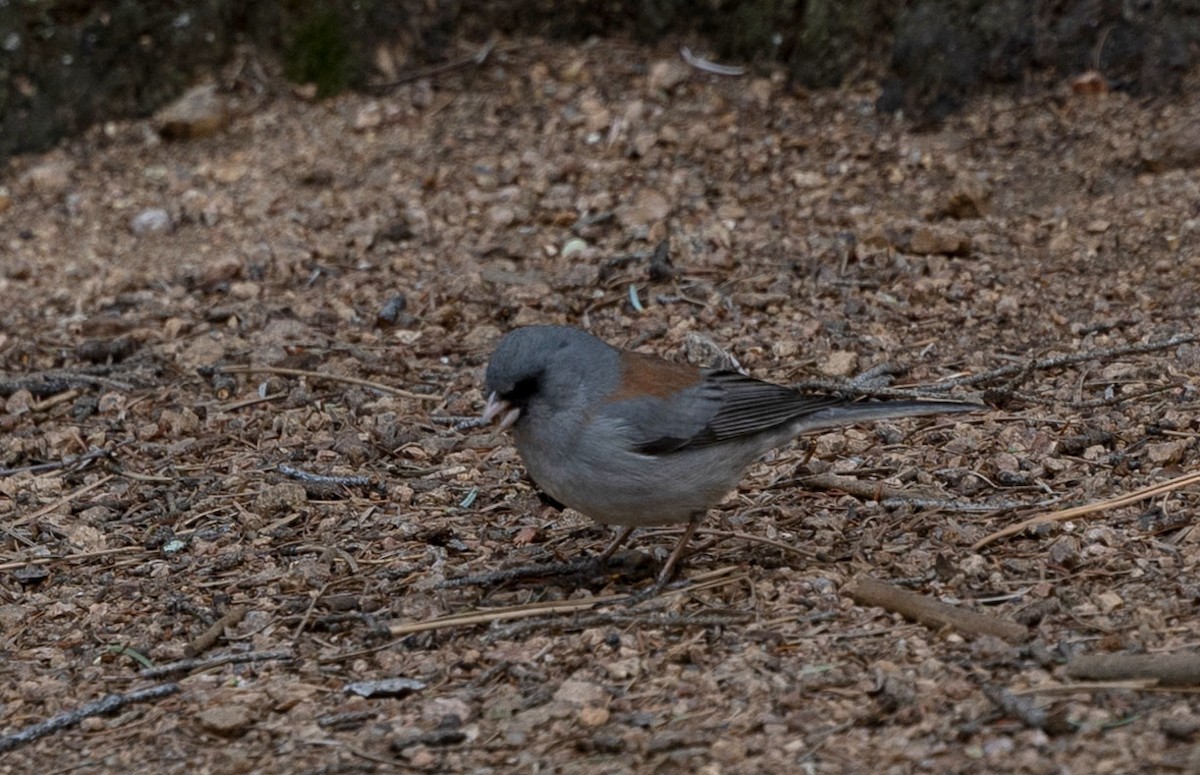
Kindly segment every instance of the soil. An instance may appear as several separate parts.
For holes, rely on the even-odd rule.
[[[931,133],[874,113],[875,86],[796,94],[778,72],[721,77],[687,67],[672,51],[601,40],[579,48],[516,40],[501,45],[483,65],[403,84],[383,93],[309,102],[272,79],[227,81],[233,121],[215,135],[164,142],[149,121],[110,122],[46,155],[11,160],[0,193],[0,388],[0,548],[0,772],[323,773],[392,771],[622,773],[1200,772],[1200,700],[1189,688],[1074,680],[1063,665],[1077,654],[1186,652],[1200,644],[1200,536],[1194,487],[1040,526],[972,549],[982,537],[1037,514],[1116,497],[1196,469],[1200,346],[1130,347],[1193,333],[1200,273],[1200,89],[1180,99],[1139,101],[1083,81],[1018,96],[981,98]],[[885,363],[903,386],[943,382],[947,395],[989,402],[979,414],[887,422],[808,438],[768,456],[705,522],[676,587],[629,605],[654,572],[633,561],[604,572],[469,584],[445,582],[535,563],[569,562],[602,549],[610,531],[540,501],[507,437],[453,423],[480,413],[483,364],[504,330],[544,321],[582,326],[611,342],[682,360],[715,342],[753,375],[781,383],[845,379]],[[845,591],[864,576],[1029,628],[1018,642],[921,624],[853,601]],[[171,684],[153,695],[38,736],[26,728],[99,699]],[[627,560],[661,561],[679,529],[641,531]],[[891,498],[802,485],[812,475],[849,477]]]

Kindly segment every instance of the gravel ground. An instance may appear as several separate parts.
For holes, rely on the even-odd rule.
[[[1192,342],[1200,264],[1200,83],[1172,102],[1055,86],[980,100],[934,133],[873,113],[874,87],[796,94],[768,74],[722,77],[688,68],[674,54],[607,40],[579,47],[509,40],[484,64],[366,95],[314,102],[247,67],[221,84],[232,119],[216,134],[166,142],[151,121],[108,123],[44,156],[12,159],[0,174],[0,656],[0,772],[266,772],[1047,773],[1200,772],[1200,700],[1188,688],[1127,680],[1097,684],[1066,673],[1066,661],[1085,654],[1186,652],[1200,644],[1200,539],[1195,488],[1182,487],[978,544],[996,531],[1035,515],[1119,497],[1196,470],[1200,348]],[[770,381],[842,380],[886,363],[901,386],[936,383],[991,407],[976,415],[898,421],[811,437],[767,457],[705,523],[677,588],[631,607],[623,598],[647,584],[678,530],[640,532],[631,561],[609,572],[468,584],[447,581],[598,552],[609,532],[539,500],[507,438],[452,423],[480,412],[482,369],[493,342],[512,326],[570,322],[622,346],[704,363],[718,347]],[[927,626],[849,597],[864,576],[1026,628],[1016,639]],[[112,694],[135,700],[37,737],[28,727]]]

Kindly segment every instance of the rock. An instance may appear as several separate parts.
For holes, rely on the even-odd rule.
[[[822,373],[828,376],[844,378],[854,373],[857,365],[857,354],[851,351],[832,351],[826,358],[820,367]]]
[[[381,105],[376,101],[370,101],[356,112],[353,122],[353,128],[357,131],[363,131],[376,128],[382,124],[383,120],[383,110]]]
[[[646,227],[667,217],[670,211],[670,204],[664,195],[653,189],[646,188],[640,190],[625,204],[618,208],[616,215],[619,222],[626,228]]]
[[[67,161],[46,161],[27,170],[18,181],[27,188],[37,193],[50,194],[60,193],[69,187],[71,181],[70,176],[74,168],[73,164]]]
[[[602,726],[607,723],[610,717],[610,713],[607,708],[589,705],[581,709],[578,715],[578,719],[581,725],[588,727],[597,727]]]
[[[554,695],[554,699],[561,702],[565,702],[582,706],[587,705],[600,705],[606,701],[608,696],[603,687],[593,683],[572,679],[568,679],[562,683]]]
[[[166,210],[155,208],[142,211],[132,218],[130,222],[130,229],[135,235],[142,236],[151,234],[168,232],[172,225],[170,217]]]
[[[1188,169],[1200,166],[1200,133],[1193,124],[1186,124],[1159,135],[1142,146],[1141,153],[1144,166],[1149,172],[1162,172],[1172,169]]]
[[[248,709],[240,705],[222,705],[206,709],[197,715],[197,720],[201,727],[206,731],[219,736],[229,738],[239,737],[247,732],[253,720],[251,713]]]
[[[1171,465],[1181,461],[1188,445],[1188,439],[1179,439],[1172,441],[1145,445],[1146,458],[1152,463],[1159,465]]]
[[[296,510],[304,506],[307,502],[307,496],[303,486],[294,482],[284,482],[270,486],[255,499],[254,509],[261,515],[272,515]]]
[[[174,102],[161,110],[155,115],[153,123],[162,137],[169,140],[183,140],[197,138],[215,134],[228,124],[229,114],[224,98],[218,93],[214,84],[202,84],[189,90]]]
[[[913,231],[908,246],[908,251],[918,255],[931,255],[938,254],[963,256],[969,254],[971,247],[971,238],[963,233],[944,228],[927,225],[920,225]]]
[[[487,211],[487,216],[492,225],[501,228],[511,225],[515,221],[516,216],[512,208],[504,205],[494,205]]]
[[[670,91],[688,78],[689,70],[684,64],[674,59],[668,60],[659,60],[651,65],[647,79],[647,86],[652,92],[663,91]]]

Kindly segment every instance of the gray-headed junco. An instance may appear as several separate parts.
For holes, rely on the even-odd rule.
[[[599,558],[606,561],[637,527],[687,523],[687,528],[663,567],[652,592],[663,588],[704,513],[735,487],[747,467],[765,452],[809,431],[887,418],[978,410],[979,404],[931,400],[850,400],[834,394],[802,392],[728,371],[703,369],[613,347],[580,329],[561,326],[529,326],[512,331],[500,341],[487,366],[485,423],[500,418],[500,429],[512,429],[518,451],[532,479],[552,497],[600,523],[623,528]]]

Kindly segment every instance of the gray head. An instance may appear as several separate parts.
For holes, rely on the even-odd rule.
[[[514,330],[501,339],[489,361],[486,372],[485,392],[489,395],[484,415],[485,422],[501,416],[501,428],[511,427],[524,415],[555,412],[592,396],[610,392],[618,376],[617,361],[618,353],[614,348],[582,330],[564,326],[531,326]]]

